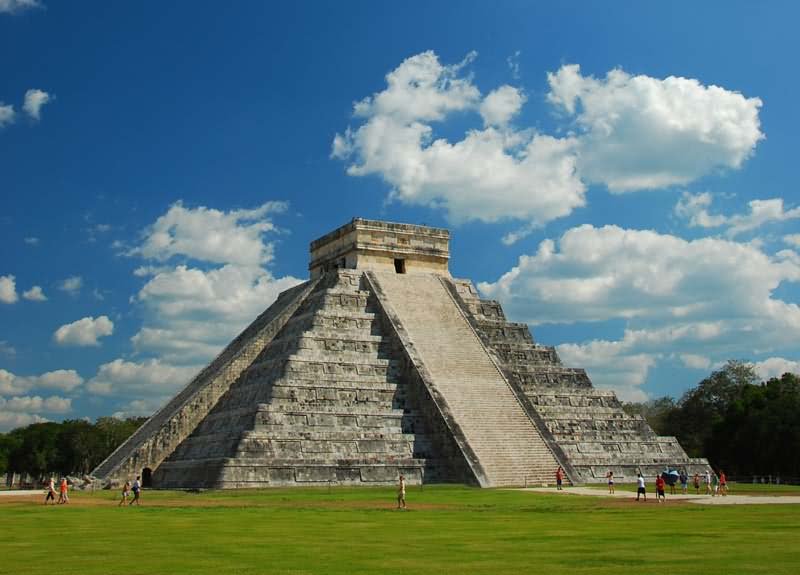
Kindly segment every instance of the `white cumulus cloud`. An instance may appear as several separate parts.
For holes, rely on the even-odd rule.
[[[506,125],[511,119],[519,113],[527,98],[519,89],[508,85],[504,85],[488,94],[481,103],[479,109],[485,125],[502,126]]]
[[[405,203],[444,208],[451,221],[456,223],[475,219],[490,222],[512,218],[543,223],[566,215],[584,203],[585,187],[576,174],[574,140],[556,138],[529,130],[515,131],[504,126],[520,109],[525,100],[522,92],[510,86],[502,86],[482,100],[479,89],[462,72],[468,60],[456,65],[442,65],[436,55],[429,51],[409,58],[386,76],[387,88],[355,104],[354,117],[364,121],[359,127],[334,136],[331,156],[351,162],[346,170],[353,176],[379,175],[393,187],[391,197]],[[455,141],[434,137],[433,124],[463,112],[482,113],[487,126],[483,129],[469,130],[461,140]]]
[[[675,213],[688,221],[689,226],[694,227],[712,228],[725,227],[725,235],[732,238],[744,233],[752,231],[766,225],[800,218],[800,207],[785,209],[783,198],[758,199],[748,202],[749,213],[728,215],[712,214],[708,212],[713,200],[712,195],[708,192],[696,194],[684,192],[675,207]]]
[[[30,89],[26,91],[24,99],[23,110],[32,118],[37,121],[41,119],[41,108],[46,104],[50,102],[53,98],[50,94],[38,89]]]
[[[581,365],[588,365],[593,378],[601,385],[625,390],[626,397],[635,397],[631,387],[644,382],[649,368],[657,362],[677,356],[685,366],[708,366],[731,357],[746,357],[775,350],[791,349],[800,336],[800,307],[775,296],[774,291],[785,282],[800,282],[800,259],[767,254],[757,246],[719,238],[703,238],[691,241],[653,231],[584,225],[568,230],[557,241],[543,240],[535,254],[521,256],[517,265],[495,281],[479,283],[479,290],[486,296],[501,301],[509,317],[532,324],[586,322],[624,321],[626,326],[620,340],[601,340],[559,346],[559,353]]]
[[[707,370],[712,367],[712,361],[707,357],[702,355],[686,353],[679,355],[682,362],[686,367],[694,369]]]
[[[25,299],[32,301],[46,301],[47,299],[41,287],[36,285],[27,290],[22,294]]]
[[[18,301],[18,296],[16,290],[16,285],[15,276],[11,275],[7,275],[5,276],[0,276],[0,302],[8,304],[12,304]]]
[[[113,334],[114,324],[107,316],[103,315],[96,318],[90,317],[85,317],[72,323],[61,326],[54,332],[54,340],[60,345],[83,346],[95,346],[99,345],[98,338],[111,335]]]
[[[83,383],[83,379],[75,370],[57,370],[48,372],[35,376],[19,376],[0,368],[0,395],[17,395],[25,393],[33,389],[55,389],[67,392],[71,391],[79,387]]]
[[[147,260],[133,274],[147,279],[133,300],[141,306],[145,322],[131,340],[137,353],[158,364],[138,362],[150,371],[175,369],[186,375],[211,359],[276,299],[279,293],[299,283],[300,279],[289,276],[275,277],[266,266],[273,260],[274,243],[267,240],[267,235],[278,231],[270,216],[285,210],[286,203],[269,202],[252,210],[221,211],[205,207],[187,208],[180,204],[174,205],[145,231],[142,244],[129,252]],[[192,258],[198,265],[168,262],[172,255]],[[123,412],[132,413],[132,408],[123,406]],[[168,386],[163,381],[162,394]]]
[[[186,385],[201,369],[203,365],[177,366],[168,364],[156,359],[151,359],[138,362],[117,359],[100,366],[95,376],[86,383],[86,388],[89,392],[100,395],[112,395],[116,397],[158,397],[162,398],[170,396]]]
[[[47,418],[42,417],[37,414],[22,413],[9,411],[0,411],[0,432],[8,431],[15,428],[22,427],[35,423],[43,423],[49,421]]]
[[[753,366],[758,376],[763,380],[767,380],[773,378],[779,378],[785,373],[792,373],[800,376],[800,362],[786,359],[781,357],[770,357],[768,359],[754,363]]]
[[[717,86],[705,86],[695,79],[672,77],[661,79],[612,70],[602,79],[581,75],[578,65],[567,65],[548,75],[550,90],[546,99],[560,113],[562,138],[526,126],[513,127],[508,123],[520,113],[527,99],[522,89],[502,84],[484,97],[464,68],[475,55],[456,65],[443,65],[434,52],[428,51],[408,58],[386,76],[386,88],[354,104],[353,115],[357,125],[335,135],[330,155],[347,162],[347,173],[353,176],[378,175],[391,186],[390,199],[444,210],[450,222],[518,220],[526,224],[502,239],[508,245],[529,234],[533,229],[584,205],[587,183],[603,183],[614,193],[683,184],[722,169],[739,169],[762,138],[759,115],[760,101]],[[438,126],[461,116],[483,118],[483,126],[467,129],[461,139],[436,136]]]
[[[71,411],[71,399],[57,396],[52,396],[45,398],[38,396],[19,396],[6,399],[0,396],[0,411],[25,412],[64,413]]]
[[[0,129],[1,129],[15,121],[16,114],[14,110],[13,105],[7,105],[0,101]]]
[[[40,7],[42,3],[38,0],[0,0],[0,13],[11,13],[31,8]]]
[[[276,230],[274,225],[266,216],[286,210],[286,204],[282,202],[268,202],[254,209],[246,210],[234,210],[227,212],[204,207],[186,208],[180,201],[170,207],[168,211],[146,230],[142,244],[129,252],[134,255],[163,262],[177,255],[208,262],[256,266],[267,263],[273,259],[272,244],[262,242],[263,233]]]
[[[756,145],[764,136],[760,128],[759,109],[763,102],[758,98],[750,98],[718,86],[705,86],[695,79],[670,76],[662,79],[641,75],[632,76],[620,69],[612,70],[602,79],[582,75],[578,65],[564,65],[557,72],[548,74],[550,89],[548,100],[574,121],[578,134],[579,171],[587,181],[605,184],[614,193],[684,184],[720,169],[738,169],[754,152]]]
[[[57,288],[75,297],[81,290],[83,284],[83,280],[81,276],[72,276],[61,281]]]

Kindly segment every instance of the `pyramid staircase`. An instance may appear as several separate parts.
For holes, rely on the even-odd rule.
[[[407,346],[415,349],[419,363],[426,370],[431,386],[435,387],[448,408],[449,416],[476,460],[475,471],[483,487],[551,483],[559,463],[509,385],[443,283],[445,279],[433,274],[407,275],[370,271],[366,273],[375,287],[380,301],[409,339]]]

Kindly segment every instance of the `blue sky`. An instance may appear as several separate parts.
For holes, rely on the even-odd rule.
[[[572,3],[555,6],[525,2],[286,3],[125,2],[0,1],[0,430],[44,419],[149,413],[181,386],[282,290],[307,277],[308,242],[356,216],[443,226],[452,229],[451,272],[476,282],[486,296],[501,300],[510,319],[529,322],[538,341],[556,346],[566,364],[587,368],[596,385],[616,389],[624,399],[679,395],[728,358],[752,360],[764,377],[799,369],[800,212],[794,175],[794,136],[799,128],[793,55],[800,52],[794,26],[799,13],[795,3]]]

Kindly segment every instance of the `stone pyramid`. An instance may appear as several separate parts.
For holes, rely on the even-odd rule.
[[[388,484],[404,473],[408,482],[462,482],[488,487],[551,483],[560,464],[572,483],[603,481],[609,468],[619,480],[632,480],[639,470],[651,476],[667,467],[684,467],[692,473],[708,468],[705,459],[689,459],[674,437],[658,437],[641,417],[627,415],[612,392],[594,389],[584,370],[562,366],[554,348],[535,344],[526,325],[507,321],[498,302],[481,300],[470,281],[451,278],[448,270],[449,233],[446,229],[357,219],[311,243],[310,280],[285,292],[203,371],[112,454],[93,473],[116,484],[141,473],[145,485],[167,488],[233,488],[277,485]]]

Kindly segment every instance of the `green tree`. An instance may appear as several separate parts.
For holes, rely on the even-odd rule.
[[[698,386],[688,391],[682,396],[677,405],[678,409],[674,410],[667,419],[667,426],[673,433],[690,456],[697,457],[708,456],[714,430],[721,425],[730,405],[741,397],[745,390],[757,383],[758,378],[752,365],[741,361],[731,360],[722,368],[700,382]]]

